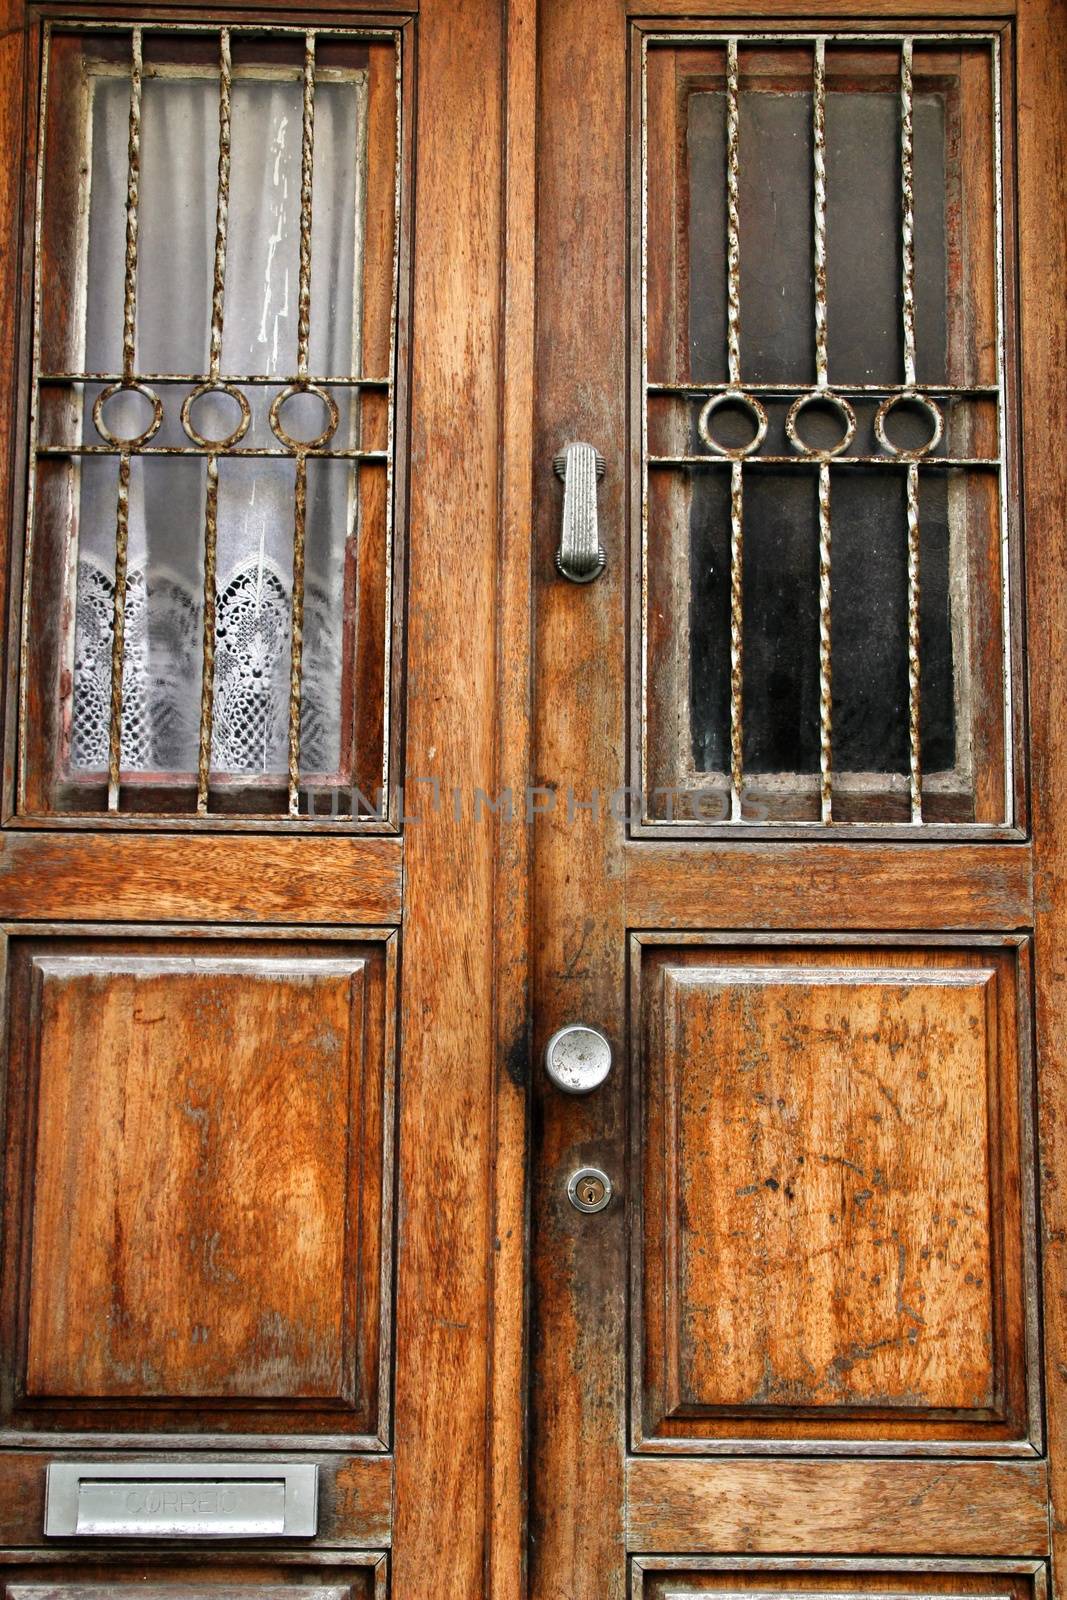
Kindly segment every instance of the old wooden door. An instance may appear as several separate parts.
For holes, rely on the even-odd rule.
[[[546,0],[541,13],[539,81],[535,781],[545,788],[535,856],[537,1051],[566,1024],[600,1030],[613,1059],[598,1088],[607,1048],[590,1037],[555,1042],[557,1082],[538,1071],[534,1139],[530,1569],[534,1600],[684,1600],[718,1594],[1040,1594],[1050,1551],[1065,1557],[1063,1085],[1063,470],[1048,453],[1064,422],[1063,7],[1050,3],[764,5]],[[601,453],[570,451],[571,530],[545,463],[577,443]],[[563,528],[581,578],[569,584],[553,564]]]
[[[494,788],[501,278],[502,18],[492,4],[277,7],[23,6],[4,7],[0,213],[6,749],[0,883],[5,958],[0,1447],[0,1589],[6,1596],[380,1599],[484,1593],[488,1534],[487,1437],[492,1198],[494,822],[450,801]]]

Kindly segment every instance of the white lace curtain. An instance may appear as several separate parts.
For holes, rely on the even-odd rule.
[[[132,771],[192,772],[196,770],[201,688],[205,460],[191,457],[134,457],[131,470],[121,766]],[[219,466],[216,665],[212,762],[215,773],[266,774],[286,771],[294,483],[292,460],[221,458]],[[218,150],[218,78],[147,77],[143,85],[136,358],[137,373],[207,374]],[[281,386],[296,372],[302,86],[297,78],[235,77],[232,92],[230,196],[222,373],[276,375]],[[355,75],[316,84],[310,363],[312,377],[359,373],[364,82]],[[355,486],[351,462],[309,461],[301,752],[301,768],[310,775],[336,772],[340,757],[343,596],[346,545],[355,535]],[[83,457],[79,498],[71,762],[78,770],[107,768],[118,460]],[[85,283],[85,371],[121,370],[129,79],[101,74],[92,79],[90,105],[91,175]],[[188,445],[178,414],[188,386],[155,385],[165,405],[165,421],[153,444]],[[266,419],[276,388],[248,386],[253,422],[242,444],[277,446]],[[341,419],[336,445],[357,444],[355,398],[336,390]],[[90,396],[86,404],[86,440],[94,443]],[[132,408],[137,398],[122,396],[110,404]]]

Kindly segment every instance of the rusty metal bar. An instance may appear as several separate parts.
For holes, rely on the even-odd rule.
[[[914,280],[915,276],[914,235],[913,152],[913,44],[911,38],[904,38],[901,48],[900,86],[900,125],[902,285],[902,306],[905,388],[913,387],[916,381]]]
[[[314,84],[316,35],[310,31],[305,36],[303,79],[302,153],[301,161],[298,320],[298,374],[301,379],[307,379],[309,367],[312,229],[315,88]]]
[[[646,464],[651,468],[688,467],[712,468],[729,464],[732,458],[724,453],[703,455],[649,456]],[[781,466],[807,468],[821,458],[813,452],[808,454],[782,455],[747,455],[744,459],[748,468],[777,467]],[[908,456],[842,455],[833,457],[835,465],[844,467],[873,466],[880,468],[904,467],[910,464]],[[999,457],[956,457],[930,456],[924,458],[930,466],[940,468],[961,467],[998,470],[1002,463]],[[68,454],[77,452],[61,451],[52,453]]]
[[[922,822],[921,699],[920,616],[920,531],[918,485],[919,471],[918,464],[914,462],[908,465],[907,485],[908,560],[907,565],[908,603],[908,643],[910,791],[911,821],[917,824]]]
[[[813,67],[813,126],[814,258],[814,314],[816,377],[817,386],[822,390],[828,386],[827,324],[826,183],[825,148],[825,37],[815,39]]]
[[[215,383],[219,379],[223,330],[230,174],[231,78],[232,72],[230,32],[224,27],[220,32],[219,110],[219,144],[215,244],[209,358],[209,377]]]
[[[299,779],[301,728],[303,628],[307,497],[307,451],[296,451],[293,563],[291,610],[291,661],[288,724],[288,812],[293,817],[299,815]],[[301,167],[298,320],[298,382],[306,384],[309,368],[314,132],[315,33],[309,30],[305,36]]]
[[[819,522],[819,690],[820,712],[820,781],[821,819],[824,824],[832,822],[832,667],[831,644],[831,511],[830,466],[824,461],[819,467],[818,498]]]
[[[113,605],[108,750],[108,811],[119,809],[123,710],[123,686],[131,460],[128,450],[120,453],[116,510],[116,548]],[[131,51],[122,350],[123,383],[132,383],[135,367],[137,271],[142,69],[142,37],[140,27],[132,29]]]
[[[128,550],[129,491],[131,469],[130,456],[124,453],[120,456],[116,516],[116,543],[111,664],[108,773],[108,811],[117,811],[119,807],[123,708],[123,680],[125,641],[125,621]]]
[[[730,666],[731,821],[740,821],[743,777],[743,469],[740,460],[732,462],[731,481],[730,619]]]
[[[142,35],[139,26],[132,29],[131,68],[131,87],[129,121],[123,323],[123,382],[133,381],[135,367],[136,304],[138,241],[138,226],[142,68]]]
[[[229,447],[224,452],[209,444],[198,446],[156,446],[152,445],[133,447],[119,441],[110,445],[70,445],[40,446],[37,451],[39,458],[58,458],[92,456],[112,456],[126,454],[131,456],[204,457],[223,453],[229,457],[288,460],[294,458],[292,449],[273,447]],[[352,460],[383,464],[389,460],[386,450],[363,450],[354,448],[320,449],[308,448],[300,453],[317,458]],[[941,458],[934,458],[937,464],[943,464]]]
[[[726,117],[727,167],[727,334],[729,383],[731,388],[739,387],[741,380],[740,330],[739,148],[739,86],[738,41],[735,36],[727,40],[727,94]]]
[[[706,396],[730,390],[730,383],[681,383],[651,382],[646,385],[649,394],[669,396]],[[922,386],[924,394],[936,398],[952,396],[979,398],[996,398],[1000,392],[996,385],[962,385],[938,384]],[[910,393],[911,386],[904,384],[883,384],[849,385],[835,383],[834,388],[836,395],[886,397]],[[745,392],[750,395],[797,396],[809,392],[805,384],[762,384],[746,383]],[[63,375],[57,379],[43,378],[41,382],[58,381],[77,381],[79,375]],[[148,382],[167,381],[157,375],[146,375],[141,381]],[[230,379],[235,383],[257,381],[249,379]],[[111,381],[106,375],[101,375],[100,381]],[[315,380],[322,385],[331,380]],[[343,382],[358,380],[337,380]]]
[[[197,813],[206,814],[208,807],[212,743],[216,628],[216,585],[218,513],[218,454],[209,454],[207,462],[203,591],[202,675],[197,780]],[[219,62],[219,147],[216,210],[216,224],[209,354],[209,380],[218,383],[223,335],[230,168],[230,142],[232,61],[229,29],[220,29]]]
[[[123,373],[78,371],[40,374],[37,380],[40,385],[66,385],[75,383],[112,384],[123,380]],[[391,379],[344,375],[307,378],[317,387],[346,387],[387,391],[391,388]],[[298,375],[266,374],[215,375],[222,385],[292,387],[298,380]],[[173,383],[199,387],[207,380],[205,373],[145,373],[133,375],[136,382],[149,385]],[[939,395],[956,392],[980,394],[986,392],[980,389],[956,391],[942,387],[930,392]],[[878,394],[893,392],[891,387],[877,389]],[[987,391],[992,394],[998,392],[994,389]]]
[[[218,510],[218,458],[214,455],[208,458],[205,518],[205,544],[204,553],[202,679],[198,758],[197,797],[197,814],[207,814],[212,747],[216,622],[216,573]]]
[[[288,727],[288,810],[291,817],[299,815],[299,771],[301,724],[305,548],[307,491],[307,457],[303,451],[296,456],[296,470],[291,623],[291,664]]]

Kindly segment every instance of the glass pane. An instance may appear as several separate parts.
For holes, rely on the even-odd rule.
[[[646,308],[643,557],[642,786],[648,822],[997,823],[1011,821],[1002,499],[993,43],[831,37],[649,40],[645,65],[647,165],[642,268]]]
[[[42,809],[300,813],[328,794],[330,814],[365,811],[385,779],[389,493],[395,312],[396,36],[205,28],[180,35],[148,26],[106,35],[62,31],[51,38],[41,234],[41,279],[63,275],[72,286],[54,305],[45,297],[41,331],[36,551],[64,548],[69,600],[36,584],[42,609],[49,606],[61,689],[51,743],[27,752],[27,788]],[[377,708],[354,702],[357,681],[376,694]],[[72,214],[71,150],[82,174]]]

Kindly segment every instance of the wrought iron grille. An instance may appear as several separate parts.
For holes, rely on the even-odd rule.
[[[639,616],[636,756],[645,803],[644,824],[663,822],[647,803],[655,763],[650,756],[650,698],[654,659],[650,561],[663,532],[649,503],[657,475],[711,471],[729,473],[729,627],[721,646],[730,660],[726,808],[715,821],[750,829],[761,824],[744,810],[746,703],[744,582],[746,489],[751,475],[772,468],[816,475],[817,484],[818,590],[818,815],[794,821],[848,827],[835,816],[833,608],[833,504],[838,471],[897,470],[904,480],[907,589],[905,650],[907,665],[907,826],[924,825],[923,681],[920,487],[924,471],[954,469],[996,475],[999,511],[1000,599],[1003,633],[1003,823],[1011,823],[1013,800],[1008,527],[1006,514],[1004,296],[1000,82],[1000,41],[996,35],[871,33],[720,35],[682,31],[639,34],[638,70],[640,210],[638,219],[640,356],[638,424],[641,444],[640,567],[636,578]],[[991,67],[996,303],[996,383],[980,384],[926,383],[917,379],[915,204],[913,150],[914,52],[941,42],[989,50]],[[649,234],[649,58],[653,51],[676,52],[695,47],[715,51],[723,61],[725,178],[725,381],[673,381],[650,365],[649,303],[650,253],[664,244]],[[827,329],[834,310],[828,292],[827,51],[863,48],[894,56],[898,87],[898,307],[902,368],[881,383],[846,384],[833,381]],[[745,88],[740,60],[743,51],[784,47],[810,60],[810,247],[813,275],[814,378],[774,384],[747,381],[742,360],[742,256],[748,245],[741,227],[739,197],[746,158],[739,113]],[[952,453],[945,407],[971,401],[996,408],[996,448]],[[695,422],[687,449],[656,450],[652,408],[665,400],[691,405]],[[908,408],[925,418],[926,441],[905,446],[894,435],[894,417]],[[750,436],[742,442],[725,442],[714,432],[717,413],[743,411]],[[766,449],[770,401],[787,406],[783,451]],[[859,402],[875,407],[872,450],[855,449]],[[832,412],[838,425],[834,443],[813,435],[808,426],[815,411]]]
[[[48,126],[50,41],[57,32],[129,41],[129,99],[121,321],[121,366],[117,371],[51,370],[42,366],[41,317],[47,314],[42,258],[46,163],[68,159],[69,150],[48,151],[43,133],[39,152],[31,419],[31,469],[29,494],[24,626],[28,627],[34,558],[35,494],[40,463],[105,458],[115,461],[114,564],[107,733],[106,806],[119,812],[128,780],[123,763],[123,724],[130,711],[123,685],[131,575],[128,568],[131,464],[156,458],[199,458],[207,464],[200,518],[203,581],[195,813],[207,816],[213,791],[212,740],[215,713],[220,465],[244,458],[293,462],[291,593],[289,597],[286,810],[294,818],[301,810],[305,621],[305,563],[309,518],[308,467],[312,461],[337,461],[380,468],[385,480],[383,679],[382,793],[389,792],[388,692],[391,679],[396,356],[400,242],[402,65],[400,36],[397,30],[157,23],[47,24],[44,39],[41,102],[42,130]],[[394,58],[395,134],[390,261],[375,264],[390,296],[388,369],[382,374],[315,372],[311,359],[313,315],[330,316],[332,307],[312,305],[312,250],[317,87],[323,76],[316,59],[324,45],[354,45],[364,41],[387,45]],[[217,175],[207,363],[203,371],[143,371],[138,364],[139,224],[143,198],[142,101],[149,41],[214,40],[217,78]],[[226,372],[223,365],[231,191],[231,135],[234,123],[234,49],[238,41],[294,44],[300,52],[299,258],[295,371]],[[91,429],[55,437],[42,424],[51,393],[91,398]],[[361,442],[360,409],[367,395],[378,396],[385,409],[384,438],[372,447]],[[124,396],[146,403],[145,426],[123,432],[107,419],[111,403]],[[200,402],[233,404],[232,427],[205,428]],[[319,407],[318,431],[295,425],[288,408],[310,403]],[[271,442],[255,442],[251,396],[266,412]],[[24,671],[20,704],[20,745],[24,748],[31,688]],[[180,444],[159,438],[165,419],[181,426]],[[349,443],[341,426],[343,405],[354,420]]]

